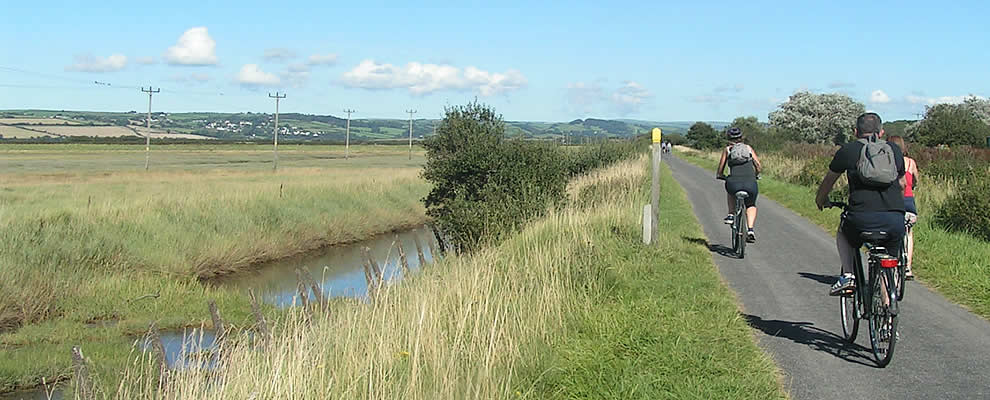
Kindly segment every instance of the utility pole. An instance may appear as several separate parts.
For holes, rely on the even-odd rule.
[[[409,158],[411,161],[412,141],[412,131],[413,133],[412,127],[413,129],[412,120],[412,115],[418,111],[414,110],[410,110],[412,109],[405,111],[410,114],[409,115]]]
[[[277,165],[278,159],[277,155],[278,133],[278,126],[279,104],[279,100],[285,98],[286,96],[284,93],[280,96],[277,91],[274,96],[270,93],[267,95],[271,98],[274,98],[276,102],[276,108],[274,125],[274,144],[273,153],[274,155],[273,170],[277,170]]]
[[[348,109],[343,110],[347,115],[346,129],[345,144],[345,159],[349,159],[349,130],[351,114],[355,112],[354,110]]]
[[[147,118],[147,128],[148,130],[145,135],[146,137],[146,162],[145,166],[146,172],[149,168],[150,158],[150,142],[151,128],[150,124],[151,120],[151,115],[152,97],[154,93],[159,93],[161,89],[153,89],[150,85],[147,91],[142,86],[141,91],[148,93],[149,97],[149,102]]]

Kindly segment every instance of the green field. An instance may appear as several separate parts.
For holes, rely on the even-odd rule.
[[[404,147],[358,146],[351,149],[352,159],[344,159],[343,147],[313,146],[283,146],[278,170],[273,172],[271,147],[247,145],[176,145],[154,147],[150,171],[145,171],[143,146],[109,145],[0,145],[0,276],[0,392],[16,387],[33,386],[67,373],[70,345],[87,343],[88,356],[106,365],[124,366],[130,348],[128,335],[141,332],[155,319],[164,328],[199,325],[204,319],[203,306],[209,297],[232,309],[247,310],[243,295],[204,286],[200,281],[215,275],[250,268],[255,264],[338,243],[352,241],[423,223],[426,219],[420,199],[429,189],[419,175],[424,156],[418,150],[410,161]],[[246,310],[230,314],[231,320],[244,319]],[[158,299],[134,301],[148,294],[158,294]]]

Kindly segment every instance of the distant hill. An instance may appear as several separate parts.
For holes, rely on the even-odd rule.
[[[237,140],[267,138],[272,136],[274,115],[265,113],[152,113],[152,131],[165,136],[172,135],[200,136],[209,138]],[[685,133],[693,122],[669,122],[586,118],[565,122],[506,121],[508,136],[575,142],[608,137],[629,137],[649,132],[653,127],[660,127],[667,133]],[[146,125],[146,114],[134,111],[124,112],[102,112],[39,110],[0,110],[0,123],[15,128],[26,128],[32,131],[45,131],[44,126],[69,123],[97,127],[127,127],[132,130]],[[285,139],[331,141],[344,141],[346,129],[346,120],[337,116],[283,113],[279,117],[279,135]],[[386,119],[351,119],[351,141],[370,141],[408,138],[408,120]],[[419,138],[431,135],[439,120],[413,119],[413,137]],[[726,122],[708,122],[718,129]]]

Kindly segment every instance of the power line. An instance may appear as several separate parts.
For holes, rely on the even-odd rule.
[[[409,115],[409,160],[411,160],[412,144],[412,115],[418,111],[414,110],[411,109],[406,111]]]
[[[277,91],[274,96],[270,93],[267,95],[271,98],[274,98],[276,102],[276,108],[274,126],[274,144],[273,153],[274,155],[273,170],[277,170],[278,156],[277,158],[278,133],[279,103],[280,99],[286,98],[286,94],[279,95]]]
[[[345,134],[345,159],[349,159],[349,130],[350,124],[351,114],[356,111],[349,109],[342,110],[347,114],[347,118]]]

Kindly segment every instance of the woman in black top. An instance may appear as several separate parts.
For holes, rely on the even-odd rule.
[[[748,195],[745,201],[748,226],[747,241],[754,242],[755,238],[754,226],[757,215],[756,201],[758,194],[757,176],[762,170],[762,166],[754,150],[748,145],[743,142],[743,135],[739,128],[733,127],[726,131],[730,144],[723,149],[717,172],[717,178],[726,178],[725,187],[727,196],[728,214],[724,220],[725,224],[731,224],[734,218],[735,202],[735,194],[739,191],[745,191]],[[747,149],[750,156],[743,160],[733,160],[729,153],[737,144],[744,153]],[[726,177],[723,173],[727,164],[731,173]]]

